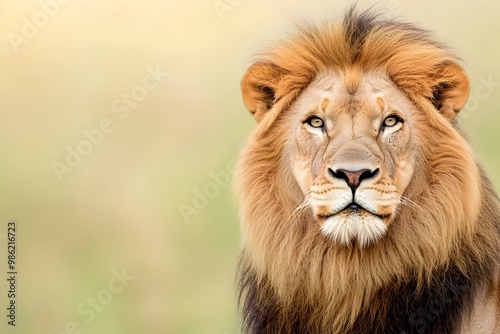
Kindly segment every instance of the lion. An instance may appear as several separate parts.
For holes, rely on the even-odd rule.
[[[459,58],[429,32],[414,25],[384,18],[372,10],[359,10],[353,7],[338,21],[298,25],[296,32],[262,53],[244,75],[241,85],[243,102],[258,123],[241,153],[235,176],[240,205],[242,244],[238,274],[243,334],[372,333],[500,333],[500,202],[491,183],[480,166],[456,118],[468,99],[470,84]]]

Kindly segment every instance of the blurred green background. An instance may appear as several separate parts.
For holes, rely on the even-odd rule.
[[[254,122],[242,104],[238,85],[254,54],[289,30],[294,19],[316,20],[338,16],[352,1],[295,1],[198,0],[189,2],[150,0],[72,0],[0,0],[0,171],[0,333],[27,333],[158,334],[239,334],[234,282],[239,240],[237,210],[228,181],[231,165]],[[460,116],[478,156],[498,187],[500,183],[499,133],[500,115],[500,19],[500,2],[485,0],[468,1],[392,0],[376,2],[387,17],[400,17],[434,31],[462,57],[472,83],[472,100]],[[17,327],[7,326],[6,233],[8,220],[18,221],[18,272]],[[124,270],[129,280],[122,284],[113,277]],[[362,9],[374,3],[360,0]],[[80,159],[70,151],[83,152]],[[156,80],[149,73],[157,71]]]

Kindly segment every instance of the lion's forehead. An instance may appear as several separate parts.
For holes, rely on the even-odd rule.
[[[385,74],[376,72],[363,74],[343,73],[323,72],[316,77],[303,92],[299,98],[302,111],[318,111],[333,119],[365,118],[367,121],[371,118],[375,118],[385,111],[393,109],[401,110],[403,106],[407,105],[408,101],[405,96]],[[378,128],[378,123],[372,125]]]

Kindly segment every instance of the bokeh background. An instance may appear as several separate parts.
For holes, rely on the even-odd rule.
[[[0,333],[185,334],[239,334],[234,280],[239,242],[237,210],[228,180],[231,167],[254,121],[242,104],[238,85],[254,54],[289,30],[294,19],[316,20],[338,16],[352,1],[301,1],[195,0],[187,2],[163,0],[0,0],[0,286]],[[462,57],[472,83],[471,101],[460,118],[480,159],[496,185],[500,186],[500,68],[498,64],[500,57],[500,2],[488,0],[469,1],[389,0],[375,3],[387,17],[400,17],[434,31]],[[17,220],[18,269],[17,327],[7,326],[6,233],[8,220]],[[122,270],[130,278],[120,292],[110,292],[109,284]],[[86,153],[80,159],[72,157],[72,167],[61,169],[72,149]],[[104,120],[109,133],[95,134]],[[89,148],[85,133],[94,133],[94,143]],[[148,74],[157,72],[156,88]],[[375,2],[359,1],[362,9]],[[123,100],[135,93],[127,108]],[[145,79],[150,83],[149,91],[142,86]],[[94,307],[94,314],[81,313]]]

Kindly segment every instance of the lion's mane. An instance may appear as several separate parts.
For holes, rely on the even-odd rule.
[[[490,183],[478,165],[471,149],[455,120],[449,122],[435,111],[444,96],[440,88],[458,85],[454,72],[443,69],[443,64],[458,61],[456,56],[427,32],[412,25],[379,18],[371,12],[361,12],[351,9],[341,22],[316,25],[302,25],[294,35],[262,55],[257,62],[271,64],[276,74],[271,78],[254,73],[244,78],[243,89],[249,81],[258,93],[244,92],[245,104],[265,97],[271,102],[251,110],[259,122],[240,158],[236,173],[236,183],[240,198],[242,229],[242,248],[239,269],[239,286],[245,333],[434,333],[453,333],[459,329],[462,315],[470,308],[479,290],[498,291],[500,223],[499,201]],[[419,142],[419,160],[412,180],[404,195],[417,205],[402,206],[384,239],[365,249],[340,247],[323,237],[307,211],[291,215],[304,198],[287,166],[287,157],[283,154],[290,125],[284,111],[319,72],[331,68],[352,74],[383,70],[424,114],[415,122],[423,136],[414,139]]]

